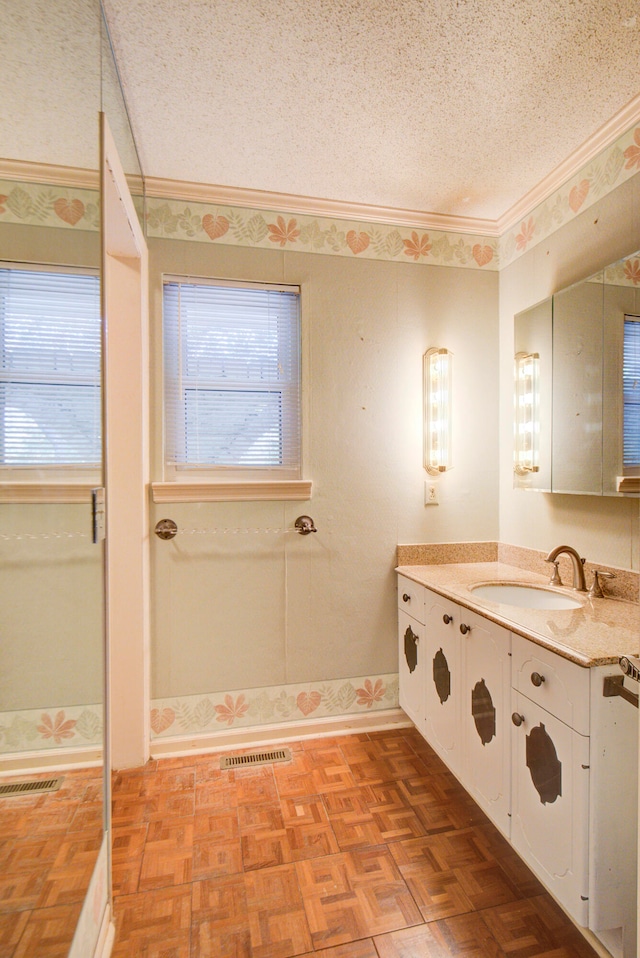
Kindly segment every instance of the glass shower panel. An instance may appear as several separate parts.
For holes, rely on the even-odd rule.
[[[0,672],[0,711],[1,747],[3,758],[12,755],[17,766],[21,753],[29,753],[24,765],[66,764],[69,749],[80,750],[79,757],[95,761],[100,759],[103,722],[103,592],[102,545],[93,543],[90,490],[86,491],[83,503],[59,503],[2,502],[0,508],[0,634],[2,638],[2,668]]]
[[[82,942],[96,941],[87,921],[77,934],[78,922],[101,850],[104,857],[103,739],[104,731],[104,647],[103,544],[93,544],[91,489],[103,482],[99,461],[88,468],[52,463],[46,471],[35,458],[19,454],[15,452],[0,465],[0,788],[0,894],[3,913],[20,912],[19,939],[8,944],[2,937],[12,920],[2,923],[0,953],[45,953],[43,917],[58,908],[57,953],[93,954]],[[0,137],[3,157],[0,169],[0,267],[55,271],[60,267],[98,277],[100,267],[98,141],[98,120],[101,103],[101,29],[99,0],[24,0],[3,10],[3,56],[0,60]],[[39,405],[42,416],[27,415],[24,398],[34,367],[10,365],[0,408],[0,432],[5,433],[8,395],[26,430],[38,430],[44,449],[52,416],[58,409],[77,410],[69,378],[73,362],[58,336],[47,342],[45,335],[34,344],[40,349],[38,384],[26,403]],[[27,784],[18,796],[10,795],[5,787],[16,781]],[[53,782],[51,791],[35,792],[30,788],[45,779]],[[48,392],[50,385],[62,386],[66,399]],[[88,917],[99,898],[92,894]],[[2,365],[8,367],[4,338]]]

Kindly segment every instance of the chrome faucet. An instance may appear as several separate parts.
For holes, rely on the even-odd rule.
[[[587,592],[584,570],[585,559],[580,557],[577,551],[572,547],[565,545],[561,545],[552,550],[544,560],[556,564],[553,580],[557,584],[562,584],[558,582],[557,569],[557,559],[560,554],[567,554],[571,559],[573,566],[573,589],[577,591]]]

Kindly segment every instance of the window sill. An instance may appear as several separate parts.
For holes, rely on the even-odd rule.
[[[189,503],[235,501],[275,501],[279,500],[302,501],[311,499],[312,484],[311,480],[273,480],[269,481],[169,482],[156,482],[151,484],[153,503]]]
[[[640,493],[640,476],[625,475],[627,476],[617,477],[617,491],[620,493]]]
[[[97,481],[92,483],[20,482],[0,482],[0,503],[5,504],[10,503],[23,504],[28,503],[35,504],[58,503],[64,504],[83,503],[91,503],[91,491],[101,484]]]

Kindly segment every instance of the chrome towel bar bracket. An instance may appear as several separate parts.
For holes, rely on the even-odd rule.
[[[173,539],[177,534],[198,536],[205,535],[232,534],[283,534],[297,532],[301,535],[306,535],[317,532],[313,519],[308,516],[304,515],[298,517],[295,521],[295,528],[267,528],[263,529],[257,528],[225,528],[203,529],[183,529],[179,532],[177,524],[171,519],[162,519],[157,522],[154,531],[158,538],[165,540]]]
[[[295,521],[295,527],[298,531],[300,535],[307,535],[313,532],[317,532],[313,519],[305,515],[301,515]]]
[[[160,539],[167,540],[174,538],[177,534],[178,530],[177,524],[171,519],[163,519],[158,521],[155,527],[155,533]]]

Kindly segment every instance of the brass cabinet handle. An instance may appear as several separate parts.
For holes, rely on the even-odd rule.
[[[443,614],[443,623],[447,625],[453,622],[453,617],[447,614]]]
[[[460,626],[460,632],[464,635],[471,631],[471,627],[468,625],[464,623],[463,622]]]
[[[532,684],[536,687],[540,687],[545,681],[545,677],[536,671],[531,674],[531,680]]]
[[[525,717],[520,713],[514,712],[512,715],[512,723],[518,727],[522,725],[525,721]]]

